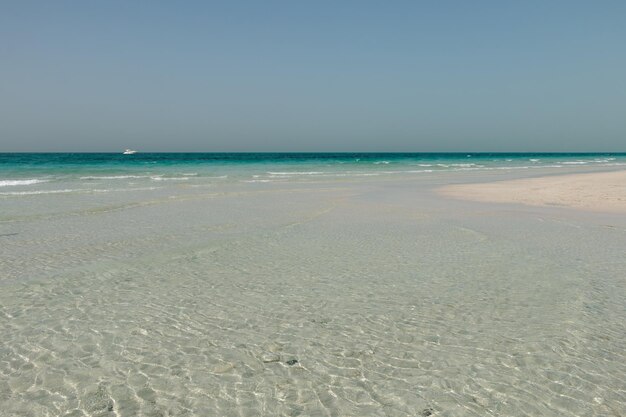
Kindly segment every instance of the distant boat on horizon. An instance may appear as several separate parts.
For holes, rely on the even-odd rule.
[[[128,155],[135,154],[138,152],[135,150],[127,149],[123,152],[124,155]]]

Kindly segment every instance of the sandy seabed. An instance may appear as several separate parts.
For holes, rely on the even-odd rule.
[[[622,215],[547,207],[504,206],[439,197],[436,190],[452,182],[470,181],[463,173],[435,173],[414,178],[306,183],[240,184],[194,188],[176,184],[161,189],[112,194],[18,196],[2,200],[0,240],[0,416],[595,416],[626,416],[626,218]],[[565,178],[522,179],[490,186],[458,185],[448,191],[484,190],[492,201],[495,187],[517,190],[501,201],[529,202],[528,188],[538,186],[543,194],[559,196],[541,203],[598,206],[575,199],[586,193],[605,196],[622,173],[575,177],[574,183],[555,191]]]

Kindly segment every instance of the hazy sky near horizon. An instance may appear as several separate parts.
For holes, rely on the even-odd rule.
[[[626,1],[367,1],[91,1],[20,1],[0,1],[0,151],[118,151],[129,146],[144,151],[626,151]]]

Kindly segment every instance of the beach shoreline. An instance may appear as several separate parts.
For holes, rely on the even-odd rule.
[[[626,213],[626,169],[621,171],[573,174],[528,178],[482,183],[445,185],[437,190],[440,195],[450,198],[492,203],[499,203],[520,204],[530,206],[551,207],[555,206],[595,212]]]
[[[559,156],[550,158],[467,156],[413,158],[378,156],[363,160],[353,155],[337,160],[281,159],[205,161],[211,155],[138,155],[131,160],[112,155],[32,155],[7,157],[0,190],[0,325],[0,416],[81,415],[343,415],[350,416],[483,415],[540,416],[626,415],[625,311],[626,215],[576,211],[563,207],[521,209],[447,198],[435,191],[444,185],[477,183],[556,180],[572,173],[610,185],[620,181],[582,173],[626,167],[626,156]]]

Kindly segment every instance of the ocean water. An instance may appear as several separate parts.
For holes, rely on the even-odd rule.
[[[182,153],[141,153],[133,155],[111,154],[0,154],[0,188],[37,185],[43,190],[62,192],[78,185],[75,191],[88,190],[92,184],[111,182],[117,184],[147,184],[158,186],[160,181],[188,181],[201,184],[229,181],[266,182],[343,179],[374,176],[415,175],[434,172],[450,171],[529,170],[545,168],[600,167],[616,167],[626,165],[626,154],[563,154],[447,153],[396,153],[392,154],[378,153]],[[70,188],[49,189],[50,183],[60,185],[71,184]],[[36,187],[29,187],[23,191],[36,191]],[[6,191],[20,190],[12,188]]]
[[[448,184],[625,169],[626,154],[135,154],[0,154],[0,416],[617,416],[626,414],[626,221],[624,215],[582,212],[559,207],[531,207],[450,200],[437,195],[436,188]]]

